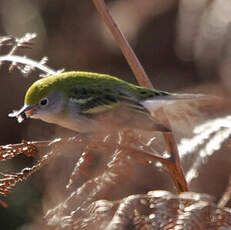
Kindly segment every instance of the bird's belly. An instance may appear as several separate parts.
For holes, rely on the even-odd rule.
[[[80,133],[107,133],[116,132],[124,128],[136,129],[149,130],[149,131],[160,130],[162,131],[162,127],[155,123],[153,119],[148,116],[138,112],[124,109],[119,109],[111,111],[96,114],[83,114],[75,113],[75,116],[69,116],[65,117],[61,116],[53,117],[49,116],[49,119],[43,118],[42,120],[47,121],[45,122],[53,123]]]
[[[117,131],[126,127],[126,128],[130,127],[131,128],[136,128],[136,125],[134,125],[134,118],[133,120],[131,116],[127,117],[122,116],[122,114],[118,114],[113,112],[106,112],[104,113],[95,115],[79,115],[73,118],[64,118],[56,120],[52,122],[61,126],[72,130],[81,133],[112,133]]]
[[[61,120],[54,122],[57,124],[65,128],[67,128],[74,131],[81,133],[89,133],[96,132],[100,130],[100,126],[98,122],[94,120],[83,117],[79,117],[76,119],[59,119]]]

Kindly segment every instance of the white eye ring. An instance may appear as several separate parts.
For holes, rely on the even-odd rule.
[[[48,98],[44,97],[46,98],[41,99],[39,103],[39,105],[43,107],[47,106],[49,102]]]

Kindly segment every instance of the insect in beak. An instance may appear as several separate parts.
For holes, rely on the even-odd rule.
[[[35,111],[35,107],[33,106],[28,105],[24,105],[21,109],[17,111],[13,111],[13,112],[7,115],[10,117],[16,117],[19,123],[23,122],[25,120],[33,115]]]

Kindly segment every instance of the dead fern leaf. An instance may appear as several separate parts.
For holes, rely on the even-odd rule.
[[[92,203],[88,206],[70,213],[69,215],[63,216],[58,219],[54,216],[50,216],[50,220],[47,225],[48,229],[63,229],[68,230],[72,229],[87,230],[97,229],[116,230],[131,229],[142,230],[146,229],[151,230],[210,230],[231,230],[231,210],[218,208],[215,203],[212,202],[212,197],[204,194],[200,194],[189,192],[183,193],[177,196],[169,192],[165,191],[152,191],[145,194],[132,195],[118,201],[99,200]]]
[[[42,157],[38,162],[37,164],[30,168],[25,168],[20,172],[16,173],[6,174],[1,173],[0,176],[3,178],[1,179],[0,180],[0,196],[4,196],[10,193],[10,191],[17,183],[25,180],[31,175],[37,171],[42,167],[48,163],[54,156],[55,154],[54,152],[50,152]]]
[[[216,153],[228,139],[231,135],[231,116],[229,115],[227,116],[210,120],[194,128],[194,132],[195,136],[190,139],[182,139],[179,145],[179,151],[182,158],[189,154],[194,152],[198,152],[196,159],[193,162],[186,174],[186,179],[188,183],[189,183],[198,176],[199,170],[202,166],[202,165],[206,163],[209,157]]]

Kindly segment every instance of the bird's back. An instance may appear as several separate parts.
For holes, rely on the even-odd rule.
[[[165,92],[149,89],[132,84],[115,77],[109,75],[96,73],[77,71],[67,72],[55,76],[51,76],[41,79],[37,81],[31,86],[27,92],[25,99],[25,104],[33,104],[41,98],[48,94],[54,90],[62,91],[66,96],[71,92],[79,90],[78,94],[82,94],[82,96],[89,96],[89,94],[99,95],[103,93],[107,93],[109,95],[113,95],[116,97],[127,97],[136,101],[141,101],[153,97],[165,96],[170,94]]]

